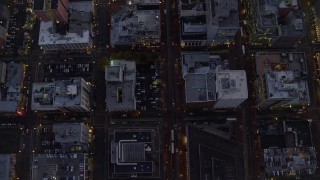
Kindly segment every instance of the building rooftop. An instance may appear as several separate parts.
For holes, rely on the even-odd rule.
[[[5,63],[0,61],[1,66],[0,67],[2,68],[0,76],[5,78],[5,87],[7,88],[0,88],[0,112],[14,112],[18,111],[18,106],[21,100],[21,90],[24,74],[24,65],[19,63]]]
[[[91,30],[92,2],[90,1],[82,1],[80,2],[75,2],[69,3],[69,10],[70,14],[69,23],[68,25],[59,24],[61,25],[56,24],[56,22],[50,21],[44,22],[46,21],[41,21],[40,25],[39,40],[39,45],[57,45],[62,44],[85,43],[90,43],[91,39],[90,34]],[[66,29],[59,32],[59,28]]]
[[[187,126],[187,133],[188,163],[189,175],[190,179],[205,179],[210,177],[212,179],[232,179],[245,180],[244,169],[243,150],[241,145],[222,137],[216,135],[210,131],[206,131],[200,128],[191,126]]]
[[[2,180],[6,180],[10,179],[10,163],[11,159],[10,161],[11,155],[9,154],[0,154],[0,179]]]
[[[32,167],[32,179],[51,179],[70,180],[75,178],[81,180],[87,179],[86,178],[86,172],[85,168],[87,163],[86,156],[85,154],[34,154],[33,156]]]
[[[236,0],[210,0],[211,9],[212,23],[216,25],[222,26],[233,27],[237,27],[239,26],[238,13],[238,1]]]
[[[293,104],[300,103],[309,103],[310,101],[308,85],[306,78],[308,73],[306,65],[304,53],[298,53],[300,52],[292,53],[268,52],[260,52],[256,54],[256,65],[257,75],[260,77],[264,77],[265,87],[267,93],[266,95],[268,99],[283,100],[294,100],[289,102]]]
[[[55,135],[55,140],[56,142],[65,143],[76,143],[74,142],[81,143],[88,143],[89,141],[89,127],[85,125],[82,123],[60,123],[58,124],[53,124],[53,131]]]
[[[189,53],[182,53],[182,62],[183,60],[182,72],[185,82],[186,102],[204,102],[211,101],[215,100],[215,91],[216,89],[215,84],[215,80],[216,76],[215,73],[216,63],[221,63],[215,61],[214,58],[220,61],[220,57],[211,56],[211,59],[207,52],[191,52]]]
[[[136,175],[139,177],[148,176],[152,176],[155,172],[155,159],[154,154],[156,150],[155,145],[154,133],[152,129],[132,129],[122,130],[118,129],[113,131],[113,139],[111,145],[111,162],[114,167],[114,171],[115,175],[129,175],[127,176]]]
[[[307,73],[307,67],[305,59],[305,54],[302,52],[259,52],[255,54],[255,58],[257,75],[262,76],[265,72],[276,71],[288,71],[286,70],[293,71],[299,71],[301,75]]]
[[[154,43],[159,42],[160,34],[160,20],[159,1],[154,1],[148,0],[150,1],[144,0],[146,1],[133,1],[133,4],[124,6],[117,12],[112,16],[111,25],[112,25],[111,30],[111,44],[125,44],[130,45],[133,43],[137,43],[150,44]],[[151,3],[156,5],[147,5]]]
[[[248,94],[247,83],[246,74],[244,70],[225,70],[217,72],[216,79],[217,79],[216,86],[217,95],[217,99],[231,99],[244,98],[248,98]]]
[[[32,101],[31,106],[33,110],[57,110],[62,107],[66,107],[81,106],[88,110],[90,106],[89,99],[85,99],[89,92],[88,88],[84,88],[87,86],[85,81],[79,77],[71,78],[69,80],[61,80],[53,82],[45,82],[33,83],[32,96]]]
[[[111,60],[110,66],[106,66],[106,71],[105,78],[107,86],[106,89],[106,106],[107,110],[112,111],[120,111],[135,110],[136,108],[135,88],[136,76],[136,65],[134,61],[120,60]]]

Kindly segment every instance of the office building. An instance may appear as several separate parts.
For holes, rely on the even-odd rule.
[[[58,110],[65,111],[82,112],[86,112],[90,111],[90,97],[91,89],[90,85],[86,81],[79,77],[75,77],[68,80],[60,80],[52,82],[43,82],[33,83],[32,94],[32,98],[31,109],[38,111],[51,111]]]
[[[161,36],[160,27],[160,0],[133,0],[128,2],[128,4],[121,7],[121,9],[112,15],[111,22],[111,32],[110,37],[112,46],[119,45],[135,46],[136,45],[148,47],[155,47],[160,45],[160,34]]]
[[[196,103],[215,102],[214,108],[234,108],[238,106],[248,98],[248,93],[246,75],[245,71],[241,70],[229,70],[229,60],[224,60],[222,61],[220,56],[216,55],[211,55],[207,52],[182,52],[182,74],[185,81],[185,87],[186,103]]]
[[[21,115],[23,110],[21,104],[23,97],[21,96],[25,69],[23,64],[19,63],[7,63],[0,61],[0,108],[0,113],[17,113]]]
[[[71,179],[84,180],[89,180],[88,165],[88,158],[86,154],[80,153],[71,153],[69,154],[33,154],[32,161],[32,168],[31,166],[32,172],[32,179],[61,179],[67,180]]]
[[[108,167],[108,178],[111,179],[123,178],[128,179],[133,178],[142,179],[157,178],[157,179],[161,177],[161,168],[160,153],[161,155],[159,136],[159,127],[132,127],[128,126],[126,127],[109,127],[108,132],[108,147],[110,153],[108,157],[109,161]]]
[[[254,81],[256,93],[257,107],[261,108],[284,107],[290,107],[296,105],[306,105],[310,103],[310,99],[308,85],[307,80],[308,72],[304,53],[296,52],[282,52],[258,52],[255,56],[257,75],[256,81]]]
[[[132,111],[136,109],[135,85],[136,83],[136,65],[135,61],[131,60],[132,61],[126,60],[111,60],[110,65],[106,67],[105,71],[106,89],[106,110],[111,111]]]
[[[246,74],[244,70],[225,70],[221,71],[218,71],[216,75],[216,101],[217,101],[214,106],[214,108],[218,109],[231,108],[235,108],[237,107],[245,101],[248,97],[247,81]]]
[[[224,137],[221,137],[214,132],[208,126],[201,128],[194,126],[188,125],[186,128],[186,132],[187,138],[186,142],[187,154],[187,171],[189,179],[219,179],[223,180],[228,179],[233,179],[242,180],[246,179],[245,174],[243,150],[243,146],[240,144],[230,140]]]
[[[92,46],[91,28],[92,10],[92,1],[82,1],[80,2],[71,2],[69,5],[69,20],[67,24],[62,23],[58,23],[55,21],[49,20],[51,21],[41,21],[40,25],[39,38],[38,43],[40,47],[46,51],[55,50],[72,50],[70,51],[79,50],[89,50]]]
[[[249,33],[251,34],[251,44],[255,46],[266,45],[278,47],[296,47],[301,39],[305,36],[306,31],[304,23],[304,18],[302,10],[298,10],[298,5],[297,0],[288,1],[280,0],[272,1],[266,0],[262,0],[258,1],[252,0],[251,7],[249,7],[248,15],[252,18],[248,26]]]
[[[68,17],[69,15],[68,10],[69,0],[34,0],[33,3],[33,11],[35,14],[40,20],[41,21],[57,21],[61,23],[68,23]]]
[[[7,6],[5,5],[0,5],[0,49],[3,49],[5,47],[7,38],[7,32],[9,25],[10,12]]]
[[[89,143],[89,127],[87,126],[83,123],[56,123],[58,124],[53,124],[53,131],[55,135],[55,141],[61,143]]]
[[[235,34],[239,31],[238,5],[238,1],[234,0],[229,0],[225,1],[219,0],[208,0],[192,1],[181,0],[179,10],[180,10],[181,30],[181,47],[204,46],[211,46],[219,44],[229,44],[234,41]]]
[[[15,154],[0,154],[0,180],[6,180],[15,179],[17,178],[16,173],[16,166],[17,158]]]

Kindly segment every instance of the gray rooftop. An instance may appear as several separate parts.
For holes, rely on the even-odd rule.
[[[187,53],[182,53],[182,60],[183,62],[182,71],[185,82],[186,102],[204,102],[211,101],[215,100],[215,95],[216,87],[215,83],[216,75],[215,76],[216,63],[220,63],[220,57],[218,58],[215,56],[210,57],[208,52],[191,52]]]
[[[9,180],[10,178],[9,179],[10,167],[10,154],[0,154],[0,180]]]
[[[106,67],[106,72],[105,76],[106,84],[106,106],[107,110],[112,111],[118,111],[135,110],[136,108],[135,87],[136,77],[136,66],[134,61],[118,60],[112,60],[109,66]],[[123,78],[119,79],[116,78],[116,73],[120,73],[119,77],[123,76]],[[123,69],[123,71],[119,70]]]
[[[88,111],[90,107],[90,102],[89,97],[90,87],[82,78],[78,77],[74,77],[69,80],[61,80],[53,82],[45,82],[33,83],[32,96],[32,110],[56,110],[60,108],[70,108],[76,110],[76,106],[80,107],[86,111]]]
[[[85,169],[87,163],[86,156],[85,154],[50,154],[34,154],[32,164],[32,179],[38,179],[36,180],[45,179],[65,179],[69,180],[69,178],[73,178],[74,177],[79,180],[85,180],[85,178],[86,174]]]
[[[153,8],[149,9],[139,5],[138,1],[134,1],[132,2],[137,4],[122,6],[119,11],[112,15],[111,24],[111,44],[125,44],[130,45],[133,43],[147,43],[145,44],[155,43],[159,42],[160,34],[160,19],[159,2],[151,6],[158,6],[158,8]],[[155,3],[153,2],[143,1],[139,1],[141,3]]]
[[[53,124],[53,131],[55,134],[55,140],[56,142],[65,143],[75,143],[73,142],[82,143],[88,143],[89,141],[89,127],[85,125],[82,123],[60,123],[58,124]]]
[[[0,67],[3,67],[3,71],[0,72],[1,73],[5,75],[5,83],[6,89],[2,88],[0,88],[0,112],[14,112],[18,110],[18,105],[21,100],[21,96],[20,96],[24,70],[23,64],[17,63],[8,63],[0,62],[1,66]]]

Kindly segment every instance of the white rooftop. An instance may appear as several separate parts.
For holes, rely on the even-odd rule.
[[[80,2],[73,2],[69,4],[70,20],[69,25],[69,29],[65,35],[59,34],[56,30],[55,23],[52,21],[45,22],[41,21],[40,25],[39,40],[39,45],[54,45],[69,44],[84,43],[88,43],[91,41],[90,37],[91,23],[92,1],[82,1]]]
[[[61,35],[57,33],[52,33],[53,25],[53,21],[49,21],[47,22],[41,21],[40,27],[39,42],[39,46],[44,45],[53,44],[51,45],[58,44],[63,44],[82,43],[86,43],[90,42],[90,35],[89,30],[83,31],[82,34],[74,33],[68,33],[65,35]]]
[[[223,70],[217,72],[216,77],[217,80],[216,83],[217,99],[231,99],[248,98],[248,94],[247,83],[246,74],[244,70]]]
[[[290,100],[295,99],[299,99],[299,101],[309,102],[309,93],[308,89],[307,82],[306,80],[298,80],[295,76],[295,72],[293,71],[273,71],[265,74],[266,84],[267,94],[268,98],[273,99]]]

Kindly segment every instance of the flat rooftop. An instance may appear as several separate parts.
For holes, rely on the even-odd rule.
[[[0,77],[3,73],[5,76],[5,84],[6,88],[0,88],[0,112],[16,112],[18,109],[18,104],[20,103],[21,99],[21,90],[24,74],[24,65],[20,63],[5,63],[0,61],[1,66],[0,67],[2,67],[4,71],[0,73]]]
[[[239,26],[238,13],[238,1],[236,0],[210,0],[211,9],[212,23],[218,25],[222,27],[224,26],[231,27],[237,27]],[[223,22],[226,21],[227,21],[227,23]]]
[[[264,77],[265,84],[266,94],[269,99],[278,99],[280,100],[291,99],[293,104],[298,103],[309,103],[310,101],[308,85],[306,78],[308,74],[305,56],[304,53],[298,53],[300,52],[292,53],[267,53],[262,52],[256,54],[256,65],[257,75],[260,77]]]
[[[10,154],[0,154],[0,179],[2,180],[6,180],[10,179],[10,166],[11,162],[10,157],[11,159]]]
[[[215,88],[216,90],[215,83],[215,71],[216,65],[214,61],[212,60],[207,52],[193,52],[189,53],[182,53],[182,59],[183,63],[182,70],[183,77],[185,81],[186,101],[189,102],[204,102],[211,101],[215,100]]]
[[[91,31],[92,1],[82,1],[80,2],[73,2],[69,3],[69,7],[68,7],[70,14],[69,23],[69,27],[65,35],[57,32],[57,28],[55,22],[51,21],[45,22],[41,21],[40,25],[39,40],[39,45],[55,45],[66,44],[87,43],[91,43],[91,39],[90,35]]]
[[[189,175],[190,179],[232,179],[243,180],[245,179],[244,175],[243,152],[242,145],[236,143],[206,131],[204,131],[199,128],[191,126],[187,126],[188,148],[188,156],[189,160],[188,163]],[[210,141],[207,140],[210,139]]]
[[[88,143],[89,141],[89,127],[85,125],[82,123],[60,123],[58,124],[53,124],[53,131],[55,135],[55,140],[56,142],[65,143],[75,143],[73,142],[82,143]]]
[[[155,155],[158,147],[155,143],[157,142],[154,138],[156,132],[152,129],[144,128],[142,129],[117,129],[112,132],[111,155],[111,161],[113,165],[113,173],[116,175],[125,175],[130,176],[135,173],[139,177],[152,177],[157,170],[155,170],[156,166],[155,162],[155,158],[158,160],[159,157]]]
[[[259,52],[255,54],[256,69],[257,75],[262,76],[265,72],[269,71],[294,70],[298,71],[302,73],[307,73],[307,68],[305,54],[302,52]]]
[[[297,80],[297,76],[296,78],[293,71],[275,71],[265,74],[267,94],[268,98],[273,99],[299,99],[300,102],[306,102],[306,103],[310,102],[309,95],[308,85],[306,80]]]
[[[89,109],[90,103],[89,98],[88,100],[89,94],[89,90],[86,83],[81,77],[75,77],[68,80],[60,80],[53,82],[43,82],[33,83],[32,94],[32,101],[31,106],[33,110],[56,110],[62,107],[68,107],[81,106],[85,108],[85,109]]]
[[[113,15],[111,21],[111,44],[125,44],[130,45],[133,43],[145,43],[150,44],[154,43],[159,42],[160,36],[160,8],[159,1],[143,0],[145,1],[133,1],[133,4],[131,5],[122,6],[120,10]],[[151,3],[155,5],[147,5]]]
[[[106,89],[106,106],[107,110],[112,111],[120,111],[135,110],[136,108],[135,88],[136,76],[136,65],[134,61],[122,60],[111,60],[110,66],[106,66],[106,71],[105,78],[107,86]],[[122,78],[116,78],[116,72],[119,73],[119,77],[122,76]],[[121,68],[124,71],[120,71]]]
[[[216,80],[216,85],[217,99],[233,99],[244,98],[248,98],[248,94],[247,81],[246,74],[244,70],[223,70],[217,72],[216,76],[217,82]]]
[[[69,180],[73,179],[73,177],[80,180],[84,180],[86,175],[85,168],[87,163],[86,156],[85,154],[34,154],[32,162],[32,179],[58,179]]]

